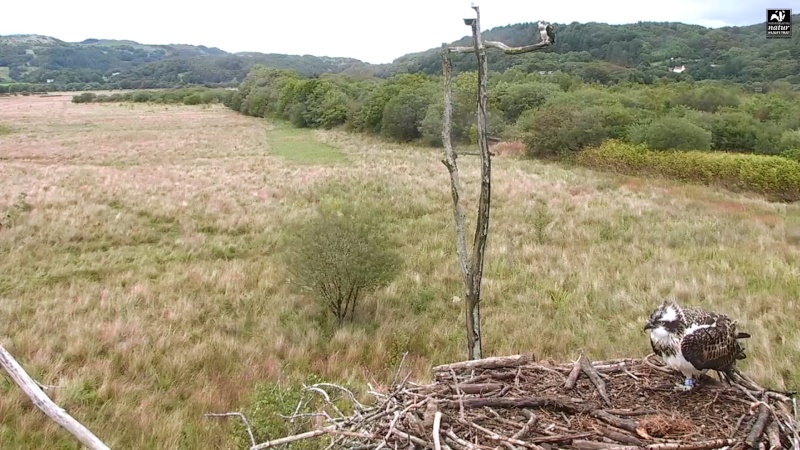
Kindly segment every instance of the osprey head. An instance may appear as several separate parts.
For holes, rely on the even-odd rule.
[[[683,311],[677,303],[671,300],[665,300],[660,306],[653,311],[650,317],[645,324],[644,330],[649,331],[652,336],[663,335],[665,338],[667,334],[679,334],[685,325],[685,317]]]

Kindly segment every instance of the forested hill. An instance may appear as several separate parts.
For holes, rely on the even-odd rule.
[[[784,80],[796,84],[800,83],[800,38],[796,35],[789,39],[765,39],[765,22],[753,25],[712,29],[697,25],[645,22],[620,25],[574,22],[570,24],[555,24],[556,44],[547,51],[515,56],[507,56],[497,51],[489,50],[490,70],[501,71],[516,65],[527,72],[560,70],[576,74],[589,81],[607,82],[622,79],[642,81],[667,75],[687,79],[725,79],[738,82],[755,82]],[[500,41],[512,46],[528,45],[539,41],[537,22],[529,22],[494,28],[483,33],[485,39]],[[402,56],[393,62],[395,68],[403,71],[436,74],[442,72],[437,46],[426,51]],[[475,58],[469,54],[452,54],[454,71],[477,70]],[[450,45],[471,45],[471,37],[466,36]],[[792,15],[793,23],[800,23],[800,15]],[[671,72],[670,68],[677,68],[677,72]]]
[[[491,49],[489,53],[490,71],[501,71],[516,66],[525,72],[546,72],[560,70],[590,81],[605,83],[625,80],[649,83],[657,78],[667,77],[690,80],[721,79],[744,83],[783,80],[800,85],[800,36],[789,39],[766,39],[764,22],[748,26],[713,29],[678,23],[642,23],[619,25],[574,22],[570,24],[554,24],[557,35],[555,46],[545,51],[509,57]],[[154,88],[196,84],[237,86],[256,63],[276,68],[294,70],[302,76],[316,76],[327,73],[345,73],[353,75],[387,77],[399,72],[438,74],[441,70],[437,46],[426,51],[401,56],[391,64],[371,65],[355,59],[246,52],[233,54],[214,47],[187,45],[145,45],[132,41],[89,39],[75,44],[40,35],[0,36],[0,91],[13,91],[12,84],[33,83],[48,90],[74,90],[112,88]],[[498,27],[485,31],[484,37],[517,47],[539,41],[537,23],[531,22]],[[475,57],[468,54],[454,54],[454,71],[476,70]],[[472,37],[466,36],[450,44],[469,45]],[[800,15],[793,15],[793,23],[800,23]]]
[[[57,89],[142,88],[170,87],[187,84],[227,84],[235,86],[244,79],[251,66],[258,63],[278,68],[294,70],[305,76],[315,76],[324,73],[335,73],[368,65],[353,58],[335,58],[301,55],[268,54],[249,52],[233,54],[214,47],[187,45],[145,45],[133,41],[90,39],[77,43],[65,42],[52,37],[36,35],[0,36],[0,83],[41,83]]]

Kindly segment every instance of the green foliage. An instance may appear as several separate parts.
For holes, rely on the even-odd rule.
[[[779,145],[781,150],[785,151],[797,149],[800,149],[800,129],[796,130],[788,130],[782,133],[780,137]]]
[[[363,208],[336,204],[331,208],[321,208],[317,216],[295,226],[290,240],[291,248],[287,261],[287,265],[297,287],[315,296],[320,302],[322,307],[333,315],[337,326],[342,326],[346,320],[353,321],[361,295],[387,284],[400,272],[401,261],[397,253],[392,249],[391,242],[383,229],[379,220],[380,215]]]
[[[0,124],[0,136],[8,135],[14,132],[14,130],[11,126],[1,123]]]
[[[796,162],[800,163],[800,147],[792,149],[784,150],[781,154],[782,157],[787,158],[791,160],[798,161]]]
[[[663,117],[648,123],[635,126],[629,130],[629,140],[634,144],[644,143],[650,148],[656,150],[709,150],[711,145],[712,133],[684,118],[674,117]]]
[[[72,101],[74,103],[90,103],[96,100],[97,95],[95,93],[87,92],[86,92],[76,96],[73,96]]]
[[[318,411],[312,408],[319,408],[323,406],[318,395],[304,392],[302,387],[293,384],[273,382],[262,382],[255,386],[249,402],[243,413],[248,418],[256,443],[262,442],[308,431],[313,429],[312,417],[300,417],[292,421],[285,418],[294,415],[302,400],[304,408],[298,412]],[[237,448],[248,448],[252,445],[245,426],[238,417],[230,417],[234,439]],[[305,450],[313,450],[321,448],[318,441],[311,439],[292,444],[292,449]],[[322,381],[319,377],[312,374],[306,384],[312,384]]]
[[[408,89],[402,91],[387,102],[382,117],[381,131],[383,136],[393,140],[404,142],[410,141],[421,137],[420,128],[422,122],[426,115],[430,102],[430,98],[423,90],[412,90]]]
[[[554,103],[546,105],[539,109],[526,112],[519,120],[520,130],[524,136],[527,151],[530,156],[541,157],[566,156],[589,146],[600,145],[605,139],[622,137],[633,120],[633,115],[625,108],[619,105],[605,107],[599,106],[588,106],[584,107],[568,104]]]
[[[192,105],[216,103],[224,103],[229,105],[233,96],[234,92],[226,89],[215,89],[199,87],[187,88],[149,91],[135,91],[123,93],[107,94],[83,93],[72,97],[72,103],[97,103],[120,102],[136,102],[145,103],[150,102],[164,104],[181,104]]]
[[[776,156],[696,151],[671,152],[667,151],[652,151],[643,145],[634,145],[615,140],[610,140],[597,147],[586,150],[578,155],[577,161],[581,164],[594,168],[636,175],[655,175],[685,181],[719,186],[736,191],[746,191],[758,193],[772,200],[793,202],[800,200],[800,163]]]
[[[762,127],[757,119],[747,113],[739,111],[727,110],[716,115],[712,127],[712,147],[716,150],[750,152],[755,151],[760,136],[762,132]]]
[[[561,92],[560,86],[552,83],[538,83],[532,83],[514,84],[502,83],[495,87],[498,108],[503,114],[503,118],[508,122],[514,122],[525,111],[537,108],[544,104],[547,99],[557,92]]]

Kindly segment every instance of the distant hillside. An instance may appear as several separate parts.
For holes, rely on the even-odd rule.
[[[647,22],[619,25],[574,22],[568,25],[555,24],[556,44],[548,51],[516,56],[507,56],[497,51],[489,50],[490,70],[501,71],[516,66],[527,72],[560,70],[575,73],[591,81],[606,82],[622,79],[642,80],[669,75],[695,79],[725,79],[737,82],[754,82],[783,80],[800,84],[800,39],[796,35],[791,39],[765,39],[765,22],[754,25],[713,29],[697,25]],[[537,22],[530,22],[494,28],[484,32],[484,39],[500,41],[512,46],[520,46],[539,42]],[[440,74],[439,46],[425,51],[402,56],[392,63],[402,72]],[[468,54],[452,55],[454,71],[477,70],[475,56]],[[466,36],[450,45],[471,45],[471,36]],[[793,16],[794,23],[800,22],[799,14]]]
[[[251,52],[234,54],[212,47],[189,45],[147,45],[127,40],[88,39],[77,43],[65,42],[52,37],[36,35],[0,36],[0,81],[42,84],[61,89],[81,89],[106,87],[119,88],[141,88],[170,87],[186,84],[238,84],[246,75],[252,65],[259,63],[278,68],[291,69],[305,76],[314,76],[326,73],[336,73],[369,65],[355,59],[259,53]]]
[[[800,38],[784,39],[765,39],[765,23],[747,26],[712,29],[696,25],[646,22],[621,25],[574,22],[570,24],[554,24],[557,34],[556,45],[545,51],[510,57],[491,49],[489,53],[490,71],[502,71],[514,67],[524,72],[568,72],[588,81],[607,83],[625,80],[649,83],[661,77],[692,80],[717,79],[745,83],[781,80],[800,85]],[[245,52],[233,54],[217,48],[191,45],[147,45],[127,40],[87,39],[78,43],[68,43],[52,37],[37,35],[0,36],[0,87],[11,82],[38,84],[47,89],[154,88],[197,84],[234,86],[241,82],[254,64],[294,70],[303,76],[316,76],[327,73],[343,73],[358,77],[387,77],[397,73],[416,73],[439,74],[441,70],[437,47],[399,57],[392,64],[372,65],[355,59]],[[501,41],[512,46],[531,44],[539,40],[536,22],[529,22],[493,28],[484,32],[485,39]],[[468,54],[457,54],[453,56],[454,71],[477,70],[475,58]],[[465,36],[452,45],[470,45],[471,37]],[[800,15],[793,15],[794,23],[800,23]]]

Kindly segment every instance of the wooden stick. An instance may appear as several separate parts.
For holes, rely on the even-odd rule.
[[[523,441],[516,439],[506,437],[498,434],[492,431],[474,423],[466,420],[459,419],[458,422],[463,424],[474,428],[482,432],[490,439],[494,440],[507,442],[516,445],[537,450],[543,450],[541,447],[532,443]]]
[[[766,431],[768,439],[770,445],[769,450],[780,450],[782,446],[780,439],[779,427],[777,421],[773,420],[767,428]]]
[[[442,414],[439,410],[435,414],[433,429],[433,433],[434,449],[437,450],[441,450],[440,435],[440,430]]]
[[[69,432],[79,441],[90,450],[107,450],[110,448],[98,438],[87,428],[71,416],[63,409],[57,405],[50,399],[4,347],[0,343],[0,364],[14,381],[32,401],[34,405],[54,421]]]
[[[566,381],[564,386],[565,390],[572,390],[575,386],[579,378],[581,371],[581,359],[583,356],[582,352],[579,357],[575,362],[572,369],[569,374]]]
[[[582,372],[586,374],[597,389],[601,397],[608,406],[612,406],[612,404],[606,389],[605,383],[592,365],[591,361],[582,354],[579,358],[579,362]]]
[[[765,404],[761,404],[758,408],[759,412],[756,420],[744,443],[750,448],[757,448],[769,418],[769,409]]]
[[[447,373],[452,370],[457,371],[462,371],[476,369],[491,369],[517,367],[535,361],[535,356],[532,354],[527,354],[523,355],[519,355],[500,357],[492,357],[475,360],[471,360],[437,366],[433,367],[432,371],[435,373]]]

